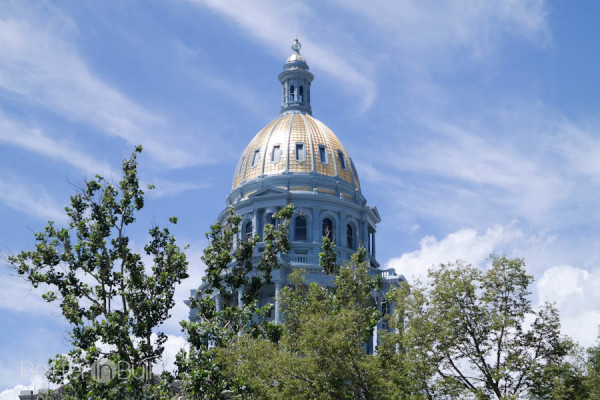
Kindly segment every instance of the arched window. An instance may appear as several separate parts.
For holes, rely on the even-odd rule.
[[[275,226],[275,220],[273,216],[273,213],[267,213],[265,219],[265,223],[268,224]]]
[[[249,221],[245,224],[244,231],[244,240],[246,241],[252,238],[253,232],[253,226],[251,221]]]
[[[298,241],[302,241],[307,240],[307,221],[305,216],[301,215],[300,215],[295,218],[294,236],[294,240]]]
[[[331,220],[332,219],[326,218],[323,220],[322,227],[322,235],[323,237],[327,237],[331,240],[333,240],[333,224]]]
[[[300,85],[299,90],[298,102],[302,103],[303,101],[303,86],[301,86]]]
[[[294,87],[292,84],[290,87],[289,99],[289,103],[293,103],[294,101]]]
[[[353,249],[353,232],[352,225],[348,224],[347,227],[347,248],[352,249]]]

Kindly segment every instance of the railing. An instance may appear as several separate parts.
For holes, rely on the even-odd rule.
[[[287,261],[292,265],[319,265],[319,256],[317,255],[289,254],[291,255],[287,255]]]
[[[300,265],[319,265],[320,259],[318,255],[298,254],[289,254],[285,255],[278,255],[280,261],[285,263],[286,262],[290,264],[295,266]],[[344,250],[338,250],[337,255],[337,264],[342,265],[349,260],[352,253]],[[262,257],[262,254],[258,254],[253,256],[252,260],[254,264],[258,263]],[[376,269],[380,266],[370,254],[368,258],[372,265],[375,265]]]

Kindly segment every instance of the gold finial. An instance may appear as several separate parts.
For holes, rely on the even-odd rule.
[[[301,48],[301,44],[296,36],[291,46],[292,50],[297,53],[299,53]]]

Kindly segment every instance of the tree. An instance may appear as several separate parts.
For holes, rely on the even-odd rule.
[[[416,284],[411,287],[404,285],[390,294],[397,307],[390,321],[399,330],[385,337],[382,352],[386,355],[382,358],[393,373],[393,379],[407,398],[441,399],[446,398],[514,399],[526,396],[542,398],[572,398],[555,396],[570,392],[568,387],[559,390],[558,386],[568,384],[568,380],[556,381],[557,371],[564,370],[566,358],[573,344],[561,336],[558,312],[552,304],[544,304],[535,311],[531,305],[529,288],[534,278],[526,273],[523,259],[492,256],[492,266],[485,272],[460,262],[453,264],[443,264],[429,271],[429,282],[427,286]]]
[[[594,400],[600,400],[600,341],[598,341],[596,345],[589,348],[586,353],[587,357],[585,364],[585,370],[584,385],[588,395],[588,398]]]
[[[152,227],[149,231],[150,239],[143,251],[151,260],[151,266],[145,265],[142,255],[131,250],[127,229],[136,221],[136,214],[144,207],[144,193],[139,186],[136,157],[143,149],[139,145],[129,158],[122,163],[123,176],[117,187],[100,176],[86,182],[85,188],[70,198],[70,206],[65,208],[69,221],[68,228],[58,228],[50,221],[43,232],[37,233],[35,250],[22,252],[9,258],[10,263],[35,287],[42,286],[50,289],[42,297],[49,302],[59,301],[63,316],[73,326],[70,337],[73,348],[67,355],[57,355],[51,362],[49,378],[52,382],[63,385],[66,399],[145,399],[170,395],[170,382],[166,373],[160,386],[151,372],[152,365],[160,360],[167,335],[156,330],[170,315],[176,285],[188,276],[186,257],[168,228]],[[91,367],[102,359],[119,368],[118,379],[102,382],[93,378]],[[178,221],[173,217],[169,221],[174,224]]]
[[[222,349],[240,335],[249,335],[253,337],[261,337],[271,341],[277,341],[281,333],[280,327],[263,318],[270,309],[270,304],[258,310],[256,306],[256,296],[265,283],[270,283],[272,271],[280,268],[279,255],[287,253],[289,246],[288,231],[293,208],[293,204],[289,204],[273,216],[277,226],[269,224],[265,226],[263,241],[265,245],[262,255],[255,268],[253,261],[253,250],[259,239],[259,235],[236,241],[241,220],[231,209],[225,224],[213,224],[206,236],[210,244],[205,248],[202,259],[206,265],[206,274],[203,280],[208,283],[206,290],[198,296],[190,299],[190,306],[196,311],[197,321],[191,322],[183,321],[181,324],[190,344],[190,350],[180,352],[177,358],[178,374],[183,392],[189,399],[227,399],[233,396],[248,396],[252,391],[239,377],[226,374],[224,370],[225,360],[222,356]],[[223,307],[219,311],[212,295],[218,293]],[[236,293],[242,301],[236,301]]]
[[[390,398],[393,391],[384,373],[378,369],[377,358],[366,354],[365,345],[370,339],[374,328],[381,316],[374,305],[373,297],[377,292],[377,280],[370,275],[365,249],[361,248],[352,257],[350,263],[340,269],[333,288],[322,287],[315,283],[308,285],[300,270],[291,274],[291,285],[281,290],[281,303],[285,318],[282,324],[282,338],[277,342],[249,335],[237,336],[224,351],[223,359],[227,360],[227,370],[229,374],[242,380],[251,388],[255,398],[276,399],[338,399],[342,398],[365,399],[375,399]]]
[[[319,254],[319,261],[320,265],[323,269],[328,275],[336,275],[339,271],[339,267],[337,264],[337,255],[335,249],[335,243],[327,236],[323,236],[322,241],[322,250]]]

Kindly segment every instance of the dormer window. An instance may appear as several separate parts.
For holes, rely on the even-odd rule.
[[[295,151],[295,155],[296,161],[302,162],[306,160],[306,151],[304,143],[296,143]]]
[[[340,149],[339,151],[338,149],[338,157],[339,163],[341,168],[345,170],[347,169],[344,156]]]
[[[301,86],[300,85],[299,90],[298,102],[301,103],[303,102],[303,86]]]
[[[328,164],[328,153],[326,147],[323,145],[319,145],[319,156],[320,162],[324,164]]]
[[[279,145],[274,145],[272,149],[271,158],[271,162],[276,163],[280,161],[281,153],[281,146]]]
[[[260,149],[256,149],[254,152],[251,165],[252,168],[256,167],[258,164],[258,163],[260,156]]]
[[[292,103],[294,102],[294,87],[292,84],[290,87],[289,100],[289,102]]]

